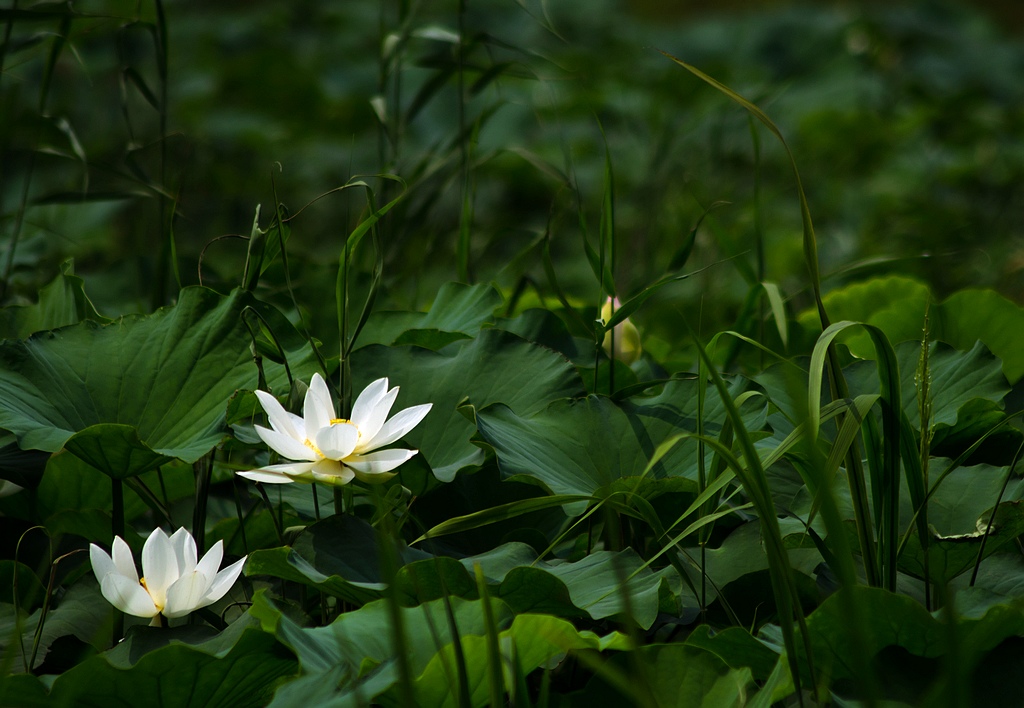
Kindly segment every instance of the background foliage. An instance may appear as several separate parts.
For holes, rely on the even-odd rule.
[[[0,10],[0,544],[0,705],[503,705],[754,705],[891,701],[914,705],[1018,704],[1024,625],[1019,413],[1024,356],[1020,250],[1024,233],[1024,43],[975,7],[949,2],[770,5],[715,15],[650,3],[514,1],[192,3],[96,1],[15,3]],[[251,426],[264,422],[253,389],[269,390],[296,412],[313,371],[326,374],[343,410],[367,383],[385,375],[402,388],[397,407],[433,402],[433,411],[404,441],[421,452],[384,488],[253,487],[233,473],[273,462]],[[137,552],[153,526],[190,526],[201,548],[223,539],[229,556],[247,555],[246,576],[222,603],[166,630],[130,625],[125,641],[79,550],[122,534]],[[603,354],[604,331],[627,317],[640,328],[644,356],[628,366]],[[601,303],[614,294],[624,303],[613,321],[597,322]]]

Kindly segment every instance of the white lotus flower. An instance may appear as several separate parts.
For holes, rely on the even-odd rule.
[[[424,404],[405,409],[387,419],[399,391],[398,387],[388,389],[388,378],[381,378],[368,385],[357,398],[353,406],[350,419],[337,418],[327,385],[319,374],[314,374],[305,398],[303,417],[287,412],[272,395],[263,391],[255,392],[267,414],[272,430],[256,425],[255,430],[266,444],[283,457],[294,461],[237,473],[251,480],[268,483],[285,483],[295,481],[320,482],[335,485],[344,485],[356,478],[369,483],[383,482],[395,475],[391,471],[415,455],[417,450],[395,449],[377,450],[398,440],[416,426],[431,409],[432,404]]]
[[[153,625],[160,626],[160,615],[169,618],[180,617],[217,601],[226,594],[240,574],[245,558],[217,572],[223,557],[223,543],[219,540],[197,563],[197,551],[194,539],[186,529],[180,527],[170,538],[158,527],[148,536],[142,551],[143,578],[138,577],[131,549],[121,537],[115,537],[111,556],[94,544],[90,544],[90,556],[92,567],[104,597],[115,607],[129,615],[153,618]]]

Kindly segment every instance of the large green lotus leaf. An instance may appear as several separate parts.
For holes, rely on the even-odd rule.
[[[981,565],[975,583],[975,587],[985,590],[1001,598],[1018,598],[1024,596],[1024,559],[1014,549],[1009,552],[999,553],[988,556]],[[970,574],[963,574],[953,582],[957,586],[966,585],[970,579]]]
[[[761,587],[737,586],[746,589],[739,591],[726,589],[729,584],[745,579],[767,577],[768,561],[762,541],[759,521],[751,521],[733,530],[718,548],[708,548],[705,553],[707,574],[712,582],[706,584],[707,599],[709,603],[718,596],[720,590],[725,592],[730,603],[758,602],[761,593],[766,602],[770,600],[770,589],[766,583],[754,582]],[[789,558],[799,586],[803,589],[814,586],[810,579],[822,559],[815,549],[798,547],[789,549]],[[700,569],[696,567],[686,567],[696,588],[700,586]],[[690,549],[690,558],[700,560],[700,549]],[[685,585],[682,592],[689,596],[689,591]]]
[[[1024,375],[1024,309],[994,291],[975,289],[957,291],[943,302],[928,309],[931,339],[945,342],[958,349],[969,349],[981,340],[1001,361],[1005,376],[1013,384]],[[893,344],[911,340],[920,341],[926,308],[932,297],[927,286],[915,280],[900,276],[888,276],[846,286],[826,295],[824,301],[832,322],[847,320],[867,323],[879,326]],[[840,335],[839,340],[847,344],[855,355],[861,358],[875,359],[874,348],[866,334],[855,330]],[[800,315],[800,322],[810,329],[819,330],[816,313],[809,310]]]
[[[470,285],[454,282],[443,284],[428,312],[377,311],[371,315],[358,339],[358,346],[363,347],[373,344],[415,344],[437,350],[454,341],[475,336],[484,325],[493,321],[495,309],[501,305],[502,297],[492,286],[484,284]]]
[[[494,448],[503,476],[510,477],[520,475],[537,479],[555,494],[592,494],[622,478],[637,476],[643,473],[657,446],[674,435],[697,432],[697,381],[670,381],[654,396],[634,396],[620,402],[598,395],[569,400],[558,400],[534,415],[524,415],[499,404],[477,411],[477,425],[481,438]],[[691,439],[676,445],[648,474],[656,479],[668,476],[696,476],[698,447]],[[720,432],[725,413],[717,394],[709,392],[704,413],[705,433],[715,437]],[[763,396],[756,396],[743,407],[744,423],[748,430],[755,431],[764,426],[766,401]],[[737,381],[735,388],[745,384]]]
[[[628,612],[641,627],[650,628],[665,599],[674,610],[681,582],[673,568],[666,568],[656,572],[644,566],[642,559],[630,548],[620,552],[597,551],[574,563],[539,561],[533,548],[521,543],[508,543],[486,553],[458,560],[442,556],[432,557],[414,548],[394,548],[401,564],[394,581],[400,604],[413,606],[448,595],[475,600],[479,594],[474,580],[474,566],[480,564],[494,597],[504,600],[515,612],[542,611],[569,618],[588,617],[596,620]],[[382,598],[387,586],[381,572],[377,533],[365,522],[345,515],[331,517],[308,528],[295,542],[294,547],[252,551],[244,568],[247,575],[269,575],[300,583],[360,605]],[[620,578],[628,579],[624,591]]]
[[[53,705],[49,700],[46,687],[39,678],[30,674],[19,673],[0,675],[0,705],[22,708],[48,708]]]
[[[584,398],[556,400],[543,410],[533,415],[518,413],[502,402],[477,411],[477,425],[480,435],[495,451],[502,474],[507,477],[523,476],[537,479],[554,494],[590,494],[622,477],[642,474],[648,460],[630,420],[615,402],[603,396],[592,395]]]
[[[110,479],[96,468],[64,449],[50,456],[35,495],[34,521],[43,523],[52,534],[74,533],[97,543],[110,544],[112,492]],[[179,463],[162,467],[159,478],[154,470],[140,475],[139,480],[158,493],[162,501],[166,492],[166,500],[171,503],[191,496],[194,492],[194,476],[191,466]],[[131,487],[131,482],[124,489],[124,512],[126,520],[132,521],[150,509]],[[128,543],[134,544],[135,533],[129,529]]]
[[[623,676],[629,676],[630,694],[626,695],[603,679],[600,673],[590,682],[574,704],[608,708],[631,704],[638,696],[648,693],[650,705],[684,708],[727,708],[747,705],[754,688],[750,669],[732,669],[717,656],[700,648],[683,644],[654,644],[637,648],[631,655],[613,655],[610,666]]]
[[[535,308],[526,310],[514,318],[508,319],[499,319],[495,326],[500,329],[511,332],[527,340],[547,347],[562,354],[568,359],[578,366],[592,367],[595,360],[596,346],[592,339],[585,339],[573,336],[562,319],[548,309]]]
[[[415,404],[433,402],[433,408],[423,422],[404,437],[405,442],[420,451],[439,480],[451,481],[460,469],[479,465],[484,457],[482,451],[470,442],[475,427],[457,408],[467,400],[478,410],[499,401],[522,415],[528,415],[539,410],[552,400],[582,393],[583,385],[572,365],[558,354],[500,330],[484,330],[475,339],[457,344],[441,353],[414,346],[386,347],[375,345],[360,349],[352,355],[352,369],[356,392],[376,378],[390,377],[390,384],[402,387],[394,410]]]
[[[363,604],[380,598],[387,586],[381,572],[379,553],[379,534],[365,522],[348,515],[333,515],[307,528],[296,540],[291,549],[286,547],[255,551],[249,554],[245,570],[247,575],[268,575],[305,584],[357,604]],[[413,548],[398,547],[391,543],[402,564],[427,558],[428,554]]]
[[[141,441],[134,426],[105,423],[93,425],[71,436],[64,444],[65,450],[113,479],[126,479],[157,468],[174,460],[173,456],[163,455],[154,451]]]
[[[628,613],[644,629],[650,628],[660,610],[675,611],[680,588],[680,579],[674,570],[667,568],[656,572],[644,567],[641,559],[630,549],[617,553],[598,551],[578,561],[558,563],[537,560],[535,551],[524,544],[512,542],[504,545],[489,553],[461,560],[468,581],[474,564],[480,563],[490,584],[499,581],[489,592],[504,601],[517,613],[545,613],[567,618],[589,618],[596,620]],[[427,560],[406,567],[409,572],[421,566],[432,569]],[[509,568],[500,568],[509,559],[516,559],[519,564]],[[628,578],[624,589],[620,578]]]
[[[930,467],[932,484],[934,488],[928,507],[928,523],[938,534],[947,535],[969,533],[977,530],[976,525],[978,519],[995,505],[999,498],[1008,473],[1008,469],[982,464],[957,468],[945,476],[940,482],[936,483],[937,473],[944,471],[950,460],[939,458],[932,458]],[[1003,500],[1019,499],[1021,493],[1020,484],[1011,484],[1003,495]],[[903,520],[909,526],[910,518]]]
[[[368,581],[350,580],[339,575],[323,573],[292,549],[285,547],[253,551],[249,554],[244,571],[247,576],[268,575],[290,581],[304,584],[354,604],[361,605],[380,598],[386,587],[384,583],[377,581]]]
[[[382,578],[378,548],[380,541],[380,533],[365,521],[346,514],[331,516],[308,527],[293,543],[293,549],[319,570],[362,582],[380,582]],[[398,545],[393,541],[389,541],[401,563],[427,558],[428,554],[420,550]]]
[[[280,686],[268,708],[365,708],[370,697],[382,694],[399,681],[399,674],[395,662],[392,661],[381,665],[367,673],[352,679],[347,669],[340,665],[326,671],[303,675]]]
[[[304,673],[321,673],[340,665],[350,669],[353,675],[358,675],[365,664],[376,665],[393,660],[396,654],[388,606],[385,600],[371,602],[356,610],[344,613],[326,627],[302,628],[282,613],[264,594],[255,595],[251,613],[260,619],[264,631],[271,632],[295,652]],[[444,598],[413,607],[401,607],[404,629],[405,651],[414,675],[421,674],[439,649],[453,640]],[[485,635],[486,625],[482,602],[452,597],[448,599],[459,636]],[[491,599],[496,626],[503,629],[509,625],[512,614],[502,602]]]
[[[0,338],[9,339],[24,339],[33,333],[74,324],[86,319],[102,322],[110,322],[107,318],[100,316],[84,291],[84,281],[73,274],[73,261],[69,260],[61,265],[61,274],[40,290],[38,303],[31,305],[17,305],[0,308]]]
[[[958,415],[961,408],[971,400],[980,398],[996,402],[1000,402],[1009,390],[1000,362],[979,342],[974,343],[970,351],[958,351],[947,345],[933,342],[929,350],[932,402],[932,425],[958,426]],[[913,426],[920,426],[920,415],[915,377],[921,350],[919,342],[905,342],[894,346],[901,382],[901,394],[905,413]],[[844,370],[852,395],[879,393],[879,386],[875,362],[858,362]],[[963,425],[969,425],[971,421],[965,420]]]
[[[1024,374],[1024,310],[1018,305],[993,291],[970,289],[958,291],[948,298],[934,311],[935,338],[948,342],[956,348],[967,349],[980,339],[1002,362],[1003,370],[1010,383],[1016,383]]]
[[[644,566],[643,561],[631,548],[619,552],[597,551],[574,563],[540,563],[536,565],[565,583],[575,607],[585,611],[595,620],[630,612],[641,628],[648,629],[653,623],[659,610],[663,584],[667,584],[672,595],[679,595],[681,580],[671,567],[655,572]],[[627,579],[624,588],[621,579]]]
[[[686,639],[686,644],[704,649],[716,655],[732,668],[750,668],[754,678],[761,681],[767,680],[778,662],[780,656],[774,652],[744,629],[739,627],[728,627],[713,633],[709,625],[699,625]]]
[[[631,647],[627,636],[614,632],[603,637],[589,631],[580,632],[567,621],[554,617],[532,614],[516,615],[510,627],[497,635],[504,669],[502,693],[513,689],[513,675],[510,669],[514,661],[523,676],[527,676],[537,668],[561,661],[568,652],[589,650],[594,651],[618,650],[623,651]],[[448,643],[431,660],[415,681],[417,707],[426,708],[456,708],[460,706],[458,683],[451,680],[451,667],[455,665],[455,647]],[[488,638],[483,635],[462,636],[461,648],[465,661],[467,683],[470,689],[469,706],[482,708],[490,704],[490,680],[488,660]],[[403,706],[401,693],[394,686],[389,692],[378,699],[383,706]]]
[[[102,655],[90,658],[58,677],[53,684],[50,697],[54,704],[98,708],[148,706],[192,708],[199,706],[266,706],[277,682],[284,677],[295,674],[296,660],[273,636],[257,629],[246,628],[228,643],[218,638],[197,646],[175,643],[145,654],[129,668]]]
[[[223,437],[224,411],[228,400],[237,389],[254,386],[255,372],[249,350],[250,338],[240,317],[250,298],[238,291],[227,297],[201,287],[184,288],[177,304],[148,316],[126,317],[106,326],[89,321],[34,336],[28,340],[0,342],[0,426],[16,434],[22,447],[56,452],[74,434],[99,423],[134,426],[140,440],[156,453],[195,462]]]
[[[110,606],[100,593],[97,584],[90,579],[79,579],[48,612],[40,635],[39,646],[32,669],[41,666],[53,642],[64,636],[73,636],[86,643],[93,642],[99,636],[109,636],[112,625],[110,621]],[[35,634],[41,613],[38,609],[30,615],[20,613],[20,638],[15,627],[15,614],[12,606],[5,605],[0,613],[0,652],[6,660],[12,661],[11,668],[16,671],[22,671],[31,654]],[[22,654],[23,645],[26,653]]]
[[[950,632],[940,610],[934,617],[914,599],[877,588],[857,586],[850,589],[852,599],[861,609],[857,623],[851,622],[847,607],[838,593],[827,598],[806,620],[816,668],[829,674],[835,679],[855,677],[855,664],[850,648],[859,645],[852,634],[856,631],[859,635],[861,648],[869,659],[888,647],[898,647],[916,657],[933,658],[941,656],[947,651]],[[963,590],[956,595],[956,607],[966,609],[957,621],[958,659],[963,666],[971,666],[1007,638],[1024,636],[1024,608],[1018,600],[996,604],[984,602],[977,606],[972,597],[977,591]],[[802,662],[805,658],[804,643],[798,639],[797,648]]]
[[[38,485],[46,465],[49,455],[40,451],[32,450],[22,450],[17,444],[16,437],[7,432],[0,432],[0,489],[3,489],[2,479],[21,486],[33,488]]]
[[[628,548],[620,552],[596,551],[575,562],[538,561],[536,552],[524,543],[506,543],[489,552],[460,560],[468,571],[478,564],[489,583],[500,582],[495,593],[517,612],[547,612],[565,617],[587,616],[597,620],[631,611],[634,620],[645,629],[652,625],[661,607],[662,596],[673,597],[679,596],[681,581],[674,569],[651,570],[633,550]]]
[[[930,529],[930,537],[927,550],[928,572],[926,577],[925,570],[925,553],[917,534],[911,534],[898,561],[901,570],[921,578],[929,577],[933,582],[943,584],[974,567],[980,552],[983,558],[993,553],[1005,544],[1013,541],[1024,532],[1024,502],[1002,502],[997,508],[990,532],[986,534],[988,528],[989,512],[978,517],[973,528],[962,533],[941,535]]]
[[[650,458],[659,444],[673,435],[697,432],[698,410],[698,380],[692,379],[672,379],[653,395],[633,395],[621,401],[620,406],[629,418],[646,457]],[[654,476],[686,476],[696,480],[698,443],[689,437],[677,443],[652,470]],[[715,438],[719,436],[726,418],[726,410],[716,389],[708,384],[702,415],[705,435]],[[744,428],[755,437],[765,426],[768,400],[762,395],[753,395],[739,407]],[[734,399],[750,386],[750,381],[741,377],[732,377],[728,379],[730,396]],[[712,451],[708,450],[706,463],[710,464]]]
[[[393,663],[395,652],[386,602],[379,601],[342,615],[327,627],[303,629],[283,614],[262,594],[256,596],[253,613],[262,618],[264,629],[274,633],[298,654],[303,672],[320,680],[304,684],[316,698],[314,703],[300,703],[295,692],[285,685],[275,697],[274,706],[325,705],[335,706],[364,705],[370,701],[388,706],[402,706],[400,693],[393,688],[399,679]],[[414,679],[416,706],[457,706],[458,684],[453,681],[454,647],[444,600],[439,599],[416,607],[402,608],[406,653]],[[630,641],[623,635],[614,632],[604,637],[585,631],[580,633],[568,621],[541,615],[520,615],[513,618],[504,604],[491,599],[502,654],[507,663],[514,654],[524,674],[562,658],[568,650],[628,650]],[[485,706],[488,702],[486,628],[482,602],[450,597],[449,601],[462,648],[472,706]],[[363,701],[355,703],[353,683],[357,683]],[[511,679],[506,668],[505,681]]]
[[[934,426],[931,447],[932,455],[938,457],[956,458],[968,450],[983,436],[987,435],[979,447],[972,452],[966,462],[970,465],[982,463],[1009,465],[1024,439],[1024,435],[1014,427],[1002,424],[1007,417],[1001,403],[985,399],[972,399],[959,408],[955,425],[939,424]]]
[[[912,339],[920,340],[926,310],[931,299],[930,289],[922,282],[902,276],[886,276],[852,284],[830,292],[824,296],[823,300],[831,321],[837,322],[845,320],[869,323],[880,327],[893,344]],[[840,335],[839,340],[849,346],[851,351],[860,358],[874,358],[874,348],[867,333],[854,330]],[[798,317],[800,323],[809,329],[820,332],[820,324],[816,310],[807,310]]]
[[[0,561],[0,602],[13,604],[15,596],[14,592],[16,588],[19,607],[23,610],[32,610],[43,603],[44,588],[36,574],[30,567],[23,562],[5,559]]]

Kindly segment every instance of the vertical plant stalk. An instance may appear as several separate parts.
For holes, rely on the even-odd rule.
[[[245,528],[247,514],[243,513],[239,488],[241,484],[240,479],[237,475],[232,475],[231,483],[234,499],[237,518],[239,522],[239,530],[245,555],[250,554]]]
[[[917,369],[915,373],[915,383],[918,395],[918,403],[920,423],[920,438],[919,453],[923,486],[926,493],[929,488],[929,471],[930,449],[933,432],[931,423],[932,405],[930,360],[929,361],[930,333],[929,311],[926,305],[922,334],[921,351]],[[928,611],[932,611],[932,585],[930,579],[929,546],[929,534],[925,534],[921,536],[925,582],[925,606]],[[922,526],[927,527],[928,511],[926,500],[919,511]]]
[[[192,524],[192,534],[197,546],[200,557],[206,552],[205,536],[208,498],[215,453],[214,449],[208,455],[201,458],[193,464],[193,468],[195,484],[195,494]]]
[[[2,278],[0,282],[0,303],[5,298],[13,268],[15,256],[27,208],[34,168],[36,150],[38,142],[38,125],[36,126],[36,135],[32,138],[27,167],[18,208],[15,215],[14,227],[12,231]],[[45,116],[49,91],[57,62],[66,43],[66,39],[71,30],[72,16],[69,12],[62,16],[60,26],[54,37],[44,70],[37,108],[38,116]],[[6,35],[10,35],[12,18],[7,25]]]
[[[764,246],[764,239],[761,209],[761,149],[760,138],[754,117],[748,114],[748,119],[753,149],[754,166],[753,205],[753,223],[756,254],[756,277],[759,284],[766,283],[766,262]],[[758,341],[764,343],[764,298],[758,298]],[[764,351],[759,349],[759,357],[760,369],[764,368]]]
[[[817,685],[813,663],[813,653],[788,553],[783,541],[775,507],[760,458],[723,380],[714,367],[706,350],[696,334],[690,329],[697,353],[707,370],[729,417],[733,422],[736,437],[746,463],[746,468],[735,463],[734,468],[748,497],[752,501],[761,522],[762,538],[769,563],[769,571],[789,666],[799,703],[803,707],[800,673],[794,625],[799,625],[803,639],[807,665],[813,687]],[[808,436],[813,442],[814,436]]]
[[[789,160],[793,173],[799,201],[802,225],[804,258],[808,271],[812,292],[822,331],[827,332],[831,325],[821,295],[821,282],[816,239],[809,207],[795,158],[779,128],[760,108],[725,85],[693,66],[665,52],[661,52],[669,59],[729,98],[766,126],[781,144]],[[867,497],[863,465],[855,447],[851,447],[846,459],[846,465],[868,584],[880,585],[885,572],[879,567],[872,531],[870,507]],[[899,411],[889,411],[890,415],[884,447],[885,484],[889,490],[893,475],[897,478],[895,486],[898,493]],[[849,398],[849,391],[834,344],[830,340],[824,351],[831,400]],[[882,541],[883,551],[889,555],[885,570],[893,569],[895,561],[895,545],[888,542],[895,538],[892,528],[887,528],[887,539]],[[820,403],[816,400],[813,408],[818,409]],[[888,439],[895,432],[897,439]],[[817,426],[817,421],[811,420],[811,424]]]
[[[32,664],[26,662],[28,655],[25,649],[24,638],[21,628],[21,619],[18,612],[20,605],[18,578],[18,566],[22,543],[29,532],[39,529],[48,537],[48,559],[53,557],[52,539],[44,526],[33,526],[23,532],[19,538],[15,548],[14,565],[11,584],[12,600],[14,616],[14,630],[18,638],[25,673],[30,673]],[[14,660],[13,653],[9,655],[10,661],[8,662],[6,657],[0,661],[0,669],[4,673],[0,674],[6,676],[10,667]]]
[[[983,535],[969,584],[970,588],[974,586],[979,572],[981,563],[984,557],[987,540],[993,529],[996,515],[1011,478],[1013,478],[1013,473],[1019,462],[1024,448],[1024,442],[1017,449],[1008,469],[999,493],[987,522],[985,531]]]
[[[155,308],[164,304],[166,295],[168,272],[172,267],[172,258],[176,262],[176,251],[171,223],[168,217],[167,200],[167,137],[168,95],[168,35],[166,18],[162,0],[154,0],[156,15],[156,59],[158,76],[160,84],[159,120],[160,164],[160,192],[158,200],[158,213],[160,241],[153,306]],[[174,272],[177,273],[177,262],[173,266]]]
[[[456,47],[457,113],[459,143],[462,179],[462,205],[459,234],[457,246],[457,259],[458,277],[462,281],[471,285],[470,251],[473,217],[473,194],[470,165],[471,157],[471,147],[476,138],[476,129],[470,137],[465,134],[465,68],[464,63],[465,45],[465,26],[466,0],[458,0],[458,43]]]
[[[700,359],[698,369],[698,379],[697,428],[696,432],[698,437],[697,463],[698,475],[698,496],[704,493],[707,485],[704,438],[705,434],[703,415],[706,399],[706,388],[707,374],[704,362]],[[709,533],[702,527],[698,536],[700,548],[701,584],[700,589],[700,605],[702,622],[706,621],[707,603],[707,583],[706,550]],[[703,508],[698,513],[702,516],[706,513]]]
[[[346,238],[336,284],[336,304],[338,315],[338,320],[340,351],[340,357],[338,373],[339,403],[339,414],[342,419],[347,419],[350,414],[350,397],[348,393],[351,389],[349,361],[348,356],[348,332],[349,272],[351,260],[351,238]],[[344,500],[341,487],[334,486],[334,498],[335,514],[342,514],[344,509]]]
[[[613,298],[613,317],[614,310],[615,285],[612,281],[616,262],[614,200],[615,202],[614,175],[610,151],[602,126],[602,134],[605,144],[605,154],[604,189],[600,230],[600,280],[601,294],[599,304],[607,294]],[[607,330],[611,333],[610,348],[609,382],[608,395],[615,396],[615,335],[614,326]],[[601,350],[601,339],[599,339],[597,349]],[[606,264],[605,259],[606,250],[608,254]]]
[[[398,561],[395,550],[391,542],[394,537],[390,508],[381,492],[379,485],[370,485],[374,505],[379,516],[378,550],[380,559],[382,576],[386,584],[385,597],[389,618],[389,628],[398,668],[401,704],[407,706],[417,705],[404,624],[404,616],[398,601],[395,579],[398,571]]]
[[[112,488],[112,537],[120,536],[124,540],[125,534],[124,497],[122,480],[111,478]],[[120,642],[124,635],[124,613],[115,608],[114,613],[113,642],[114,646]]]
[[[495,619],[484,575],[480,563],[474,563],[474,575],[483,612],[487,653],[487,671],[489,695],[489,703],[492,708],[502,708],[504,704],[504,683],[502,667],[502,656],[499,644],[499,632]]]
[[[5,28],[3,41],[0,45],[0,82],[2,82],[7,50],[9,46],[15,20],[15,14],[18,8],[18,0],[12,0],[11,7],[11,13],[8,18]],[[9,172],[4,166],[4,161],[0,159],[0,214],[3,214],[3,196],[6,192],[5,183],[5,175]],[[9,273],[9,265],[5,270],[5,274],[0,284],[0,301],[2,301],[6,290]],[[13,241],[9,258],[13,257]],[[5,154],[0,151],[0,158]]]
[[[44,597],[39,619],[33,639],[31,655],[27,666],[34,667],[41,641],[42,634],[46,619],[50,606],[56,581],[57,567],[62,560],[68,557],[84,551],[84,549],[76,549],[53,560]],[[32,669],[27,668],[26,673]]]
[[[264,486],[259,482],[255,482],[254,485],[261,496],[264,503],[271,518],[280,544],[284,547],[285,541],[281,522],[275,512],[274,506],[271,502]]]

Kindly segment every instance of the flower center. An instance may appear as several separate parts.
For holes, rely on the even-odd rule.
[[[361,439],[362,434],[357,425],[349,419],[335,418],[330,420],[330,425],[341,424],[347,424],[352,425],[356,427],[357,433],[357,439]]]

